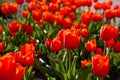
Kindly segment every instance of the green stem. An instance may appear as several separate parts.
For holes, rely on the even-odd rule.
[[[68,71],[71,67],[71,54],[70,54],[68,49],[66,49],[66,71]]]
[[[68,50],[66,50],[66,71],[68,71],[68,58],[69,60]]]
[[[106,44],[104,40],[104,54],[103,55],[107,54],[106,53]]]
[[[102,78],[98,77],[97,76],[97,80],[102,80]]]
[[[71,53],[68,53],[69,57],[68,56],[69,60],[69,70],[71,66]]]
[[[106,55],[109,55],[110,49],[111,48],[107,48],[106,53]]]

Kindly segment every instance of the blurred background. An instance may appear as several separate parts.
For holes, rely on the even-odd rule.
[[[10,2],[8,3],[13,2],[14,2],[14,0],[0,0],[0,7],[2,3],[5,2]]]

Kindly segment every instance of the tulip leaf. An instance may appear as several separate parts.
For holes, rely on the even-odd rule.
[[[56,80],[56,79],[50,76],[49,75],[48,80]]]
[[[24,76],[23,80],[32,80],[34,76],[33,67],[34,66],[30,66],[27,70]]]
[[[78,79],[77,80],[83,79],[81,80],[87,80],[88,76],[91,71],[91,67],[85,67],[78,70]]]
[[[76,64],[77,56],[74,56],[74,59],[72,63],[71,70],[72,76],[75,77],[76,73]]]
[[[55,72],[55,75],[60,76],[58,77],[62,79],[60,80],[67,80],[67,75],[63,72],[65,72],[64,66],[60,64],[63,64],[60,62],[56,63],[53,58],[49,57],[48,58],[49,60],[51,65],[53,68]]]
[[[64,73],[65,73],[65,67],[63,62],[61,61],[58,62],[58,63],[60,67],[60,71]]]
[[[50,76],[54,76],[53,73],[53,69],[50,67],[52,66],[50,66],[45,63],[44,63],[37,59],[35,59],[34,67],[38,70],[44,74],[46,74],[46,73],[50,75]]]
[[[52,57],[48,56],[49,61],[51,66],[54,68],[58,65],[55,64],[55,61]]]

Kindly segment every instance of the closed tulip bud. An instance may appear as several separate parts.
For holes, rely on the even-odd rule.
[[[10,9],[12,13],[16,13],[18,10],[18,4],[16,3],[11,3],[10,5]]]
[[[105,41],[107,41],[111,39],[112,37],[113,39],[113,33],[114,35],[113,31],[114,33],[114,26],[107,25],[103,25],[100,30],[100,38]],[[109,36],[108,37],[108,35],[109,35]]]
[[[115,43],[114,39],[113,38],[108,41],[106,41],[106,47],[110,47],[108,48],[114,47]]]
[[[15,33],[19,31],[20,27],[20,22],[18,21],[12,21],[8,26],[10,32],[13,33],[11,32]]]
[[[33,38],[31,38],[28,40],[28,44],[33,44],[35,47],[36,43],[36,40]]]
[[[28,5],[28,9],[31,13],[34,9],[35,11],[36,6],[37,7],[35,2],[30,2]]]
[[[3,3],[1,7],[1,10],[4,15],[7,15],[11,13],[10,8],[10,4],[8,3]]]
[[[41,19],[42,18],[42,14],[40,10],[34,10],[33,9],[32,14],[33,19],[37,21]]]
[[[95,4],[94,2],[94,8],[97,10],[102,9],[102,4],[100,2],[96,2]]]
[[[81,36],[79,36],[79,32],[76,30],[69,30],[67,33],[67,30],[65,35],[64,33],[64,38],[63,43],[64,47],[71,50],[74,49],[78,48],[78,47],[80,44]]]
[[[52,39],[51,38],[47,38],[45,44],[46,47],[50,47],[50,45],[52,41]]]
[[[105,10],[104,14],[106,19],[111,19],[115,17],[115,14],[113,10],[109,9],[108,9],[106,10]]]
[[[55,38],[51,41],[50,48],[53,52],[57,52],[61,50],[62,48],[62,43],[58,37]]]

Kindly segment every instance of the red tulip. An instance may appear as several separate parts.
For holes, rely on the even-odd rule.
[[[46,21],[50,21],[52,13],[51,13],[47,11],[43,13],[43,19]]]
[[[68,15],[71,20],[74,20],[76,18],[76,14],[72,12]]]
[[[10,4],[8,3],[3,3],[1,7],[1,10],[4,15],[6,15],[10,14],[11,10],[10,12]]]
[[[118,4],[115,4],[114,6],[114,10],[119,9],[120,8]]]
[[[70,6],[73,12],[76,11],[77,7],[77,5],[72,5]]]
[[[19,21],[12,21],[8,26],[9,29],[11,33],[15,33],[19,31],[20,25]]]
[[[92,0],[86,0],[86,2],[85,2],[88,7],[92,6]]]
[[[120,18],[120,9],[116,9],[115,12],[115,16]]]
[[[74,3],[77,7],[80,7],[82,5],[81,0],[75,0]]]
[[[89,33],[89,31],[85,28],[84,27],[81,31],[82,38],[83,37],[85,38],[88,37]]]
[[[96,39],[95,41],[94,39],[92,40],[87,41],[86,46],[86,50],[90,52],[95,51],[97,47]]]
[[[119,32],[118,28],[114,28],[113,34],[114,33],[113,37],[114,39],[118,38]]]
[[[70,30],[66,31],[66,33],[64,34],[63,43],[64,47],[68,49],[74,49],[78,48],[78,45],[79,47],[81,37],[79,35],[79,31],[77,30]]]
[[[33,27],[31,26],[26,26],[26,31],[25,32],[30,35],[34,34],[33,33]]]
[[[22,5],[24,2],[24,0],[15,0],[16,3],[20,5]]]
[[[64,35],[67,33],[68,29],[66,30],[63,29],[58,32],[58,36],[61,42],[63,43],[64,39]]]
[[[35,11],[36,6],[37,7],[35,2],[30,2],[28,5],[28,9],[31,13],[34,9]]]
[[[32,14],[33,19],[37,21],[41,19],[42,18],[42,14],[40,10],[34,10],[33,9]]]
[[[104,13],[106,19],[111,19],[115,17],[114,11],[110,9],[106,9]]]
[[[62,43],[58,37],[55,38],[51,41],[50,48],[53,52],[57,52],[61,50],[62,48]]]
[[[56,16],[53,14],[51,14],[49,21],[49,22],[54,23],[56,19]]]
[[[114,47],[114,51],[118,53],[120,52],[120,42],[116,42],[115,46]]]
[[[25,67],[21,67],[23,66],[18,63],[16,63],[14,56],[15,55],[11,52],[9,53],[8,53],[5,55],[1,57],[0,58],[0,80],[21,80],[23,77],[25,73],[26,68]]]
[[[58,11],[59,6],[58,3],[50,3],[49,8],[49,10],[54,12]]]
[[[76,29],[80,29],[80,26],[79,21],[78,23],[77,21],[73,23],[74,28]]]
[[[97,48],[95,52],[95,54],[103,55],[103,52],[101,48]]]
[[[103,16],[99,14],[96,13],[92,15],[92,20],[95,21],[102,21],[103,20]]]
[[[26,2],[30,3],[32,0],[26,0]]]
[[[0,24],[0,36],[3,32],[3,28]]]
[[[98,0],[93,0],[94,2],[98,2]]]
[[[111,8],[111,4],[106,3],[108,2],[103,2],[102,5],[102,9],[105,10],[110,9]]]
[[[70,29],[72,25],[72,20],[69,18],[64,18],[62,22],[62,27],[65,29]]]
[[[113,38],[108,41],[106,41],[106,47],[111,47],[109,48],[114,47],[115,43],[114,39]]]
[[[18,10],[18,4],[16,3],[11,3],[10,5],[10,9],[12,13],[16,13]]]
[[[58,1],[56,0],[47,0],[47,2],[49,2],[54,3]]]
[[[82,22],[83,23],[87,25],[91,22],[91,13],[87,12],[84,13],[83,12],[81,16]]]
[[[33,44],[35,47],[36,43],[36,40],[33,38],[31,38],[28,40],[28,44]]]
[[[26,69],[26,67],[24,67],[20,64],[18,62],[16,68],[17,66],[16,71],[16,72],[15,76],[13,80],[22,80],[22,79],[24,76]]]
[[[90,60],[85,60],[87,59],[83,60],[80,61],[81,67],[85,67],[86,65],[90,64]]]
[[[113,31],[114,33],[114,26],[108,25],[103,25],[100,30],[100,38],[103,40],[107,41],[111,39],[112,37],[113,39],[113,33],[114,35]],[[109,36],[108,37],[108,35],[109,35]]]
[[[92,57],[92,70],[95,75],[102,78],[107,76],[109,71],[110,67],[109,57],[108,56],[104,56],[104,57],[98,54]]]
[[[3,42],[0,42],[0,52],[3,52],[4,50],[4,46]]]
[[[29,12],[27,10],[23,10],[22,12],[22,16],[25,17],[27,17]]]
[[[87,28],[87,25],[83,23],[81,23],[80,26],[80,28],[85,29],[83,28]]]
[[[67,6],[60,8],[60,11],[61,15],[65,16],[69,15],[70,11],[71,13],[71,8]]]
[[[40,9],[42,9],[42,12],[48,11],[49,10],[48,5],[44,4],[43,6],[42,4]]]
[[[31,44],[26,44],[22,46],[20,46],[20,53],[17,53],[22,55],[18,56],[18,57],[22,59],[20,61],[23,65],[28,66],[32,66],[34,62],[34,55],[35,47]]]
[[[62,25],[63,15],[59,14],[55,14],[57,15],[55,17],[57,18],[55,18],[58,25]]]
[[[94,8],[97,10],[102,9],[102,4],[98,2],[97,2],[95,3],[94,4]]]
[[[36,24],[41,25],[45,24],[44,23],[44,20],[42,19],[38,21],[36,21]]]
[[[50,45],[52,41],[52,39],[51,38],[47,38],[45,44],[46,47],[50,47]]]

